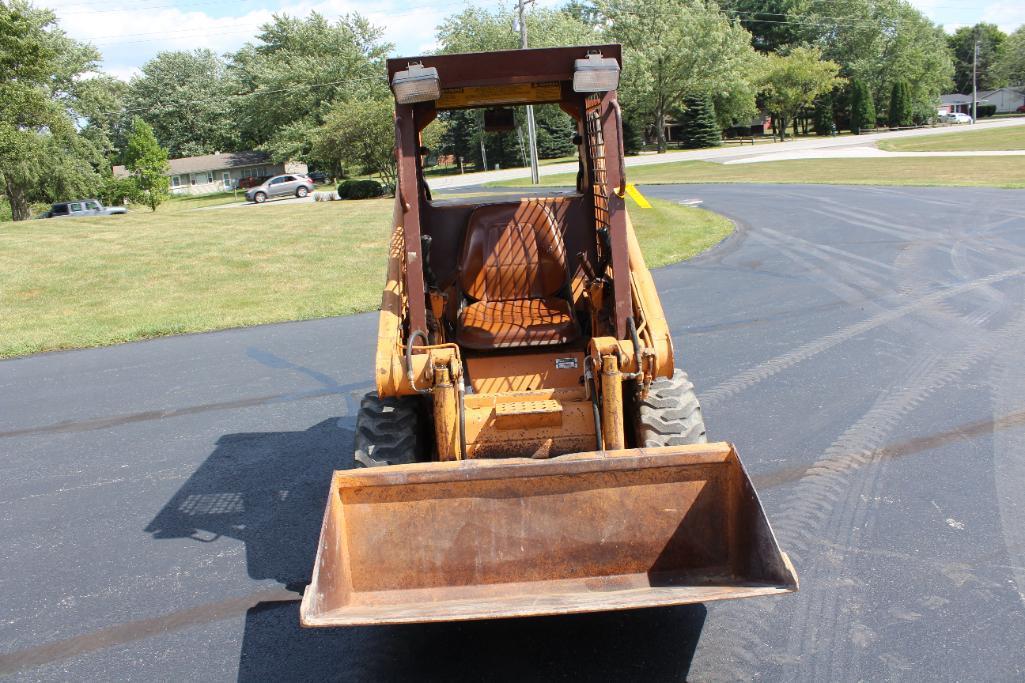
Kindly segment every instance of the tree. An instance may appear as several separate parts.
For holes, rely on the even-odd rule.
[[[808,26],[807,40],[823,49],[823,57],[840,64],[840,75],[850,80],[857,79],[866,85],[877,109],[884,109],[894,81],[902,79],[908,81],[915,117],[922,120],[935,113],[937,100],[942,93],[949,92],[953,67],[945,31],[904,0],[831,0],[827,3],[811,2],[801,20]]]
[[[104,74],[80,79],[73,84],[75,103],[75,117],[85,125],[79,125],[82,136],[88,139],[109,162],[120,163],[131,121],[125,113],[128,84],[117,78]],[[106,163],[104,171],[108,170],[110,164]]]
[[[1004,44],[1002,51],[994,65],[994,69],[1001,81],[1017,87],[1025,86],[1025,24],[1011,34]]]
[[[624,112],[623,123],[622,121],[623,134],[624,152],[628,155],[635,155],[641,152],[645,143],[643,132],[643,127],[635,117],[631,116]]]
[[[482,166],[481,141],[485,144],[489,166],[497,164],[503,167],[526,165],[529,144],[526,138],[526,119],[521,109],[516,111],[516,132],[484,133],[480,124],[480,112],[449,112],[443,115],[450,128],[443,145],[445,151]],[[470,7],[447,18],[436,30],[441,53],[493,51],[519,48],[520,40],[518,32],[512,30],[514,12],[509,6],[492,9]],[[545,47],[594,44],[600,40],[595,25],[594,7],[577,3],[562,10],[534,8],[525,16],[530,47]],[[571,154],[576,150],[571,140],[576,128],[571,118],[555,105],[535,106],[538,153],[539,158],[554,158]]]
[[[228,76],[226,62],[210,49],[198,49],[190,51],[162,52],[141,67],[141,75],[132,79],[127,97],[128,108],[136,112],[151,126],[160,144],[164,146],[172,157],[196,156],[221,151],[234,151],[240,148],[239,132],[232,115],[231,104],[238,87]]]
[[[721,130],[718,123],[713,103],[709,95],[693,97],[684,98],[684,108],[676,116],[680,129],[681,140],[683,148],[692,149],[720,146],[721,142]]]
[[[314,151],[317,157],[342,167],[354,166],[369,174],[377,174],[385,185],[394,188],[396,184],[395,129],[392,99],[380,98],[337,103],[326,116],[324,124],[318,129],[315,136]]]
[[[0,3],[0,156],[0,188],[10,204],[13,220],[30,218],[30,204],[34,201],[51,201],[91,192],[100,181],[95,169],[104,162],[94,143],[76,131],[77,110],[76,82],[94,73],[99,55],[93,47],[71,40],[56,25],[54,14],[50,10],[38,9],[21,0]]]
[[[855,134],[859,134],[864,130],[872,130],[876,124],[876,115],[872,97],[865,82],[857,80],[851,82],[851,104],[850,129]]]
[[[821,136],[832,135],[836,130],[833,95],[832,91],[824,93],[815,99],[813,114],[813,123],[815,134]]]
[[[804,42],[808,27],[802,20],[803,13],[807,11],[807,2],[803,0],[726,0],[719,4],[727,14],[738,18],[742,26],[752,34],[752,43],[755,49],[764,53],[772,53]]]
[[[344,102],[381,98],[388,95],[384,61],[392,46],[381,39],[382,31],[357,13],[345,15],[332,22],[314,11],[303,19],[276,14],[271,21],[263,25],[255,42],[247,44],[231,57],[229,72],[242,95],[231,100],[232,115],[243,147],[259,147],[268,151],[279,161],[287,158],[286,154],[305,161],[319,161],[304,155],[318,146],[295,145],[296,141],[313,140],[328,114]]]
[[[607,30],[609,37],[622,43],[625,50],[621,89],[623,99],[634,113],[643,116],[654,130],[659,152],[666,150],[665,127],[667,114],[682,104],[684,97],[728,92],[751,80],[759,59],[751,45],[751,36],[737,21],[727,18],[714,6],[699,0],[599,0],[599,10],[609,23]]]
[[[785,140],[787,125],[804,109],[813,105],[816,98],[829,92],[843,81],[838,77],[839,65],[829,60],[823,60],[820,49],[799,47],[792,50],[786,55],[772,54],[767,56],[767,65],[761,81],[763,102],[767,110],[779,123],[781,138]]]
[[[891,128],[895,128],[909,126],[913,124],[913,113],[910,93],[910,89],[906,81],[900,80],[894,83],[892,89],[888,112],[888,123]]]
[[[995,24],[979,23],[971,27],[960,27],[947,40],[954,58],[954,86],[957,92],[967,94],[972,92],[973,60],[976,40],[980,46],[976,68],[978,90],[995,89],[1007,84],[995,65],[999,61],[1007,36]]]
[[[138,116],[133,119],[132,127],[125,152],[125,167],[132,173],[138,194],[142,201],[154,211],[168,197],[169,181],[168,152],[158,142],[152,127]]]

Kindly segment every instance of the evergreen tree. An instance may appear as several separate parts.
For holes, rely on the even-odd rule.
[[[898,80],[893,84],[890,101],[888,123],[891,128],[903,127],[913,125],[913,109],[910,90],[908,83],[904,80]]]
[[[721,133],[715,113],[714,106],[710,96],[686,97],[684,101],[685,107],[679,116],[680,130],[682,146],[689,149],[720,146],[721,142]]]
[[[575,154],[576,148],[572,140],[576,130],[573,120],[556,105],[543,105],[535,107],[538,157],[542,159],[558,158]]]
[[[637,116],[633,116],[625,112],[622,123],[624,151],[628,155],[636,155],[641,151],[645,143],[643,132],[643,127]]]
[[[168,151],[159,145],[152,127],[140,118],[135,116],[125,153],[126,167],[133,175],[139,194],[153,212],[168,195],[169,179],[168,174]]]
[[[835,125],[832,94],[828,92],[816,98],[814,105],[813,124],[816,135],[823,136],[832,134],[835,129]]]
[[[864,130],[870,130],[875,127],[876,115],[872,96],[866,83],[860,80],[853,80],[851,88],[851,108],[850,129],[855,134],[859,134]]]

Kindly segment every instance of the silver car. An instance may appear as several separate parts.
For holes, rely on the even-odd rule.
[[[285,174],[272,177],[260,185],[250,188],[246,193],[246,199],[251,202],[262,203],[271,198],[286,196],[305,197],[313,190],[314,184],[308,177],[300,174]]]
[[[87,199],[68,202],[53,203],[50,210],[41,216],[47,218],[99,216],[125,214],[128,210],[124,207],[105,207],[98,199]]]

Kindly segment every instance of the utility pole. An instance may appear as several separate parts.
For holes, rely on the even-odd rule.
[[[974,45],[973,54],[972,89],[973,93],[972,102],[972,124],[974,125],[977,121],[977,65],[979,53],[979,42],[977,36]]]
[[[526,109],[531,173],[532,184],[539,185],[539,177],[538,160],[536,142],[536,130],[533,106],[528,104]],[[527,35],[527,27],[525,19],[525,11],[526,5],[536,0],[517,0],[518,19],[520,36],[520,46],[522,50],[528,48]]]

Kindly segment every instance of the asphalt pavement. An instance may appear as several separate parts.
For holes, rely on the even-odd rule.
[[[377,316],[365,315],[202,334],[0,362],[0,673],[24,680],[396,680],[522,680],[559,678],[597,680],[1021,680],[1025,673],[1025,343],[1025,192],[993,189],[735,185],[641,188],[650,195],[675,200],[698,199],[737,222],[738,232],[702,257],[654,273],[675,335],[678,358],[697,384],[711,438],[734,441],[756,484],[781,544],[798,568],[802,591],[791,596],[629,612],[454,624],[305,631],[298,628],[298,593],[309,579],[331,469],[352,466],[352,428],[359,395],[370,388]]]

